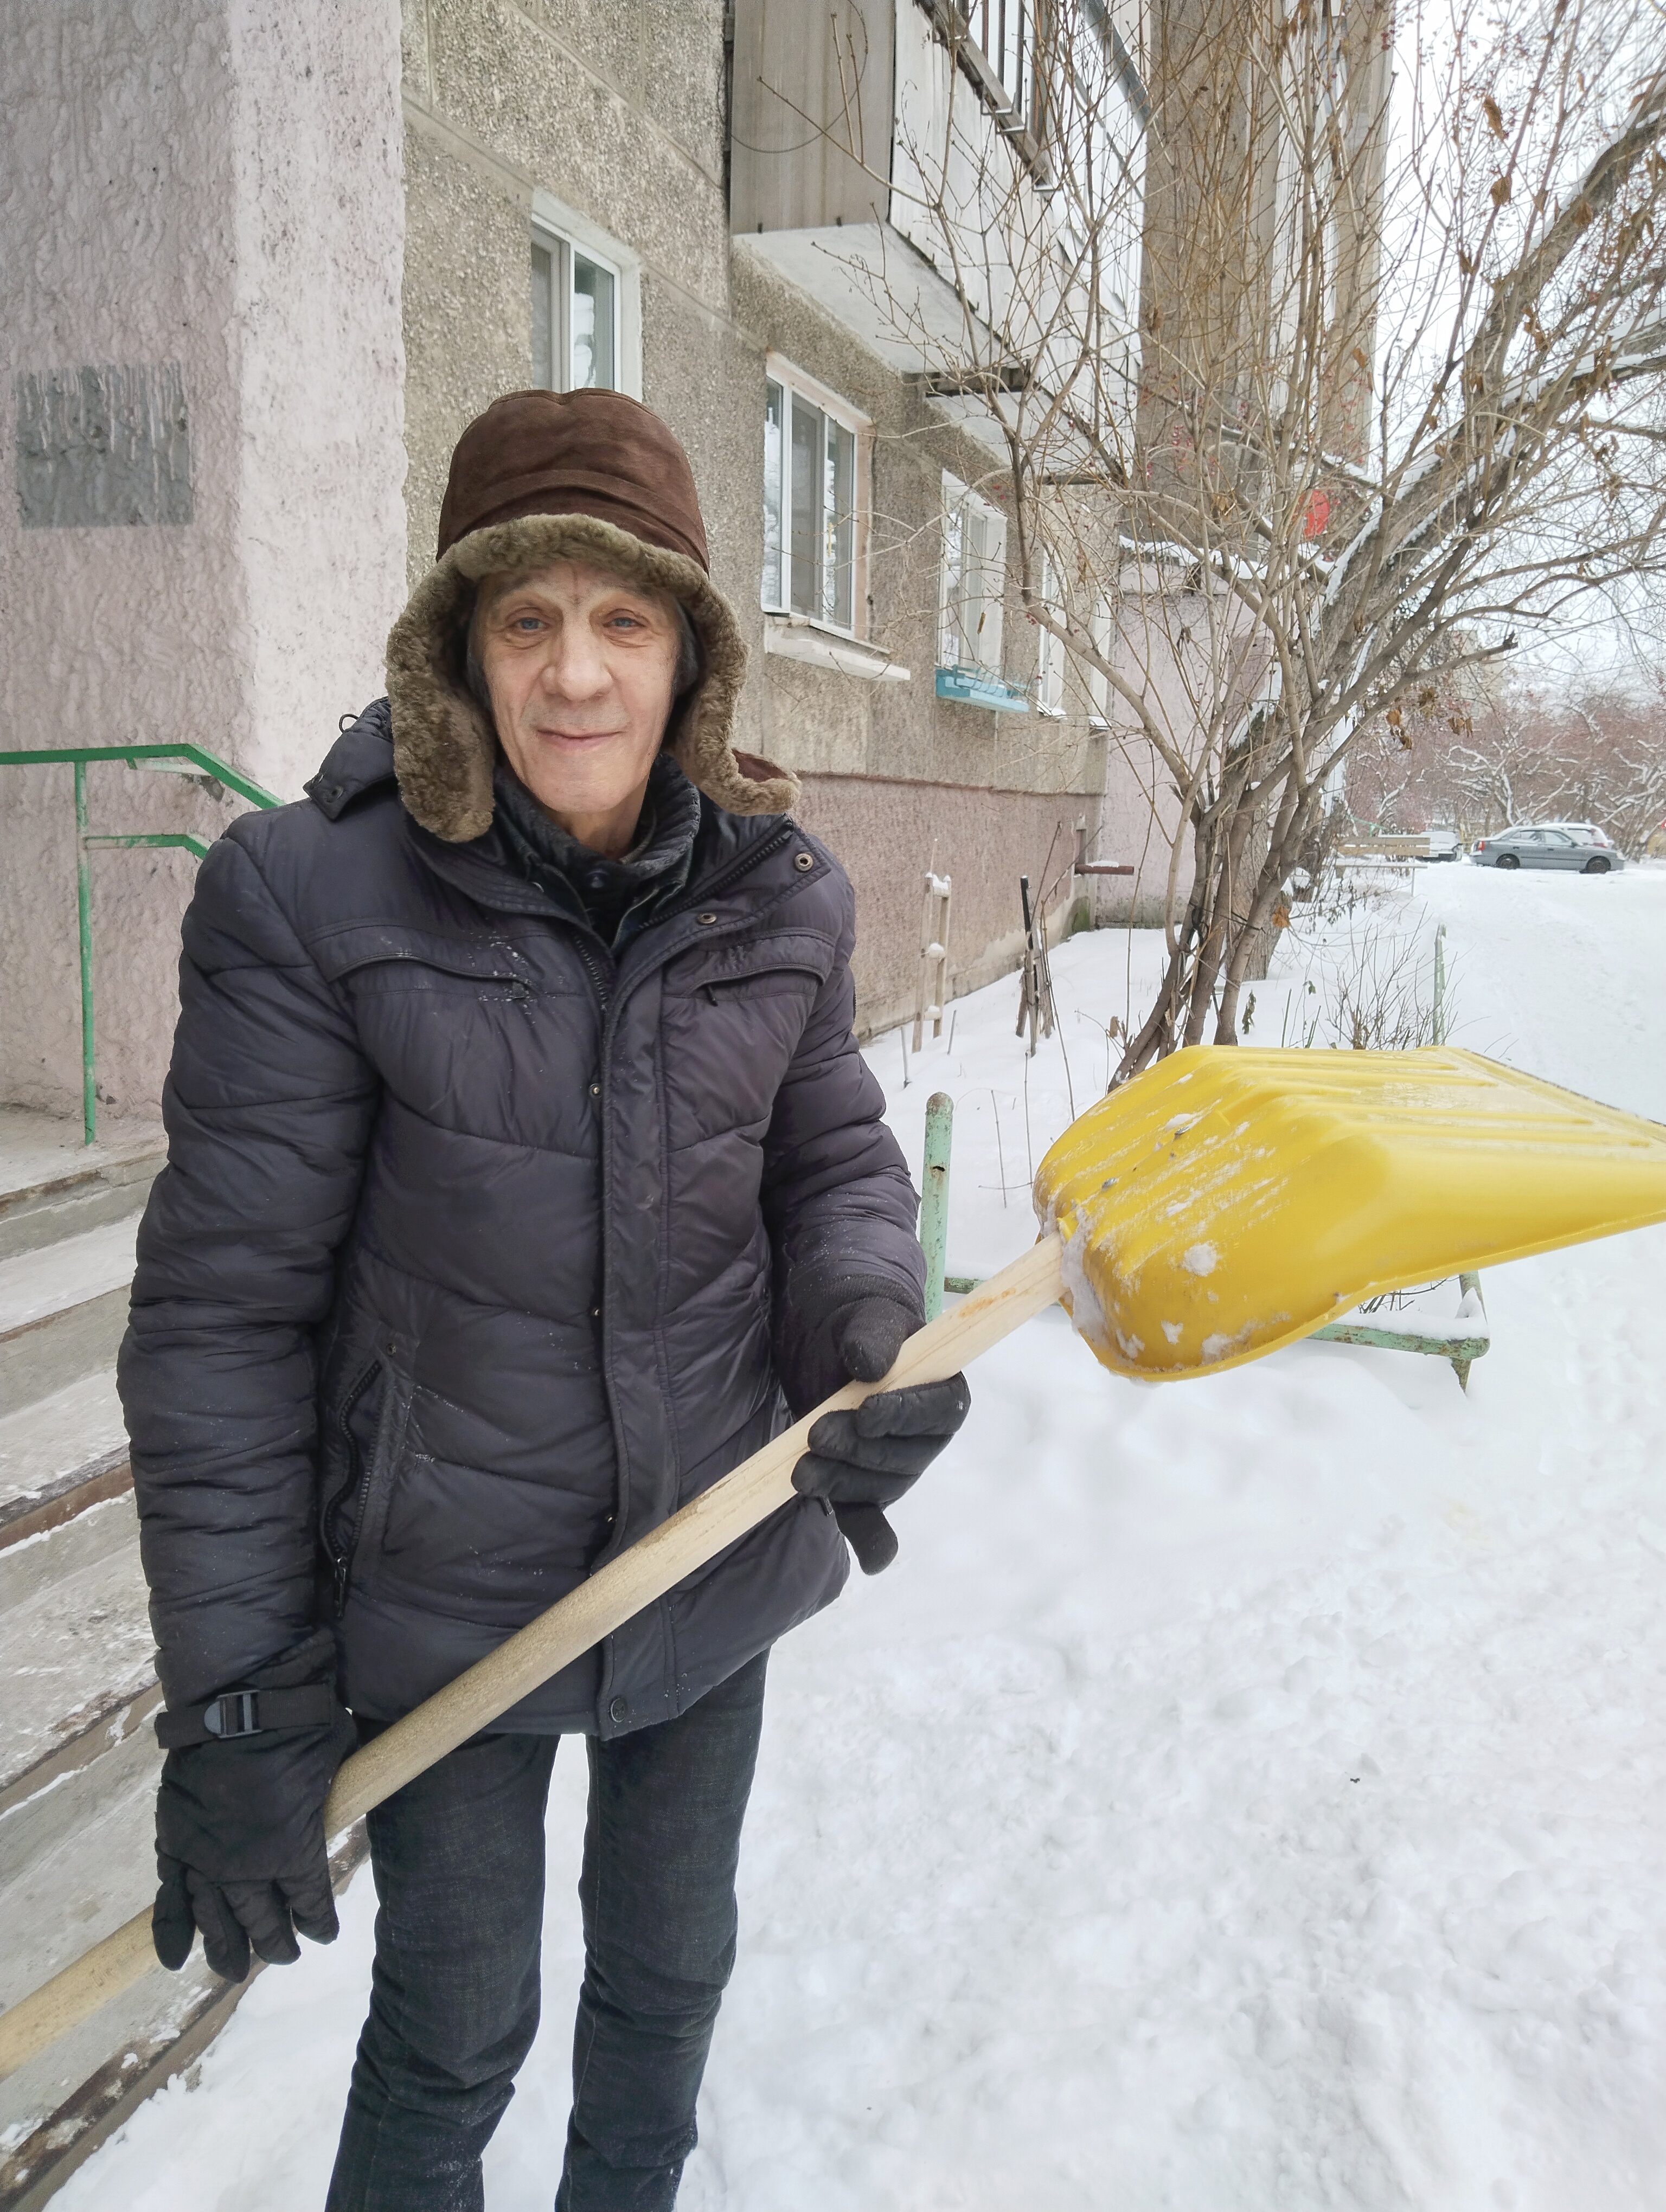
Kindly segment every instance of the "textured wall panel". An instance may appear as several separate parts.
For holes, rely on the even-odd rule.
[[[16,377],[16,484],[21,521],[27,529],[187,525],[194,517],[190,421],[180,363],[171,362],[20,373]]]

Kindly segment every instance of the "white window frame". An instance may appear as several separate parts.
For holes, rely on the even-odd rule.
[[[615,281],[614,318],[615,380],[612,388],[639,400],[642,398],[641,284],[641,261],[602,228],[540,187],[532,193],[528,281],[530,288],[530,248],[534,244],[555,251],[566,267],[565,283],[570,290],[570,252],[575,249],[612,274]],[[555,320],[565,343],[555,344],[562,376],[570,376],[570,342],[564,312],[559,312]],[[551,388],[570,389],[565,382]]]
[[[1035,100],[1033,59],[1034,26],[1032,0],[970,0],[965,6],[966,33],[980,53],[991,77],[1000,88],[1012,118],[1022,125],[1033,126]]]
[[[1100,670],[1091,666],[1086,670],[1090,726],[1096,731],[1107,730],[1110,723],[1110,678]],[[1094,650],[1108,661],[1111,656],[1112,625],[1110,600],[1103,592],[1095,597],[1090,620],[1090,637]]]
[[[783,404],[778,589],[771,594],[768,573],[770,559],[768,483],[764,482],[765,563],[760,576],[760,600],[764,611],[836,637],[859,639],[866,637],[871,505],[869,492],[873,443],[873,420],[836,392],[783,357],[770,351],[765,360],[767,426],[767,387],[771,383],[782,389]],[[851,621],[847,626],[819,609],[811,613],[793,609],[790,512],[791,408],[795,400],[825,416],[853,437],[851,597]]]
[[[1064,718],[1065,674],[1068,656],[1062,641],[1055,633],[1037,624],[1037,668],[1035,704],[1039,714],[1056,720]],[[1043,551],[1042,600],[1048,614],[1056,620],[1063,621],[1064,614],[1056,567],[1051,554]]]
[[[942,480],[942,555],[939,565],[939,665],[945,669],[965,668],[1000,673],[1006,574],[1006,516],[991,502],[945,470]],[[973,603],[965,589],[968,529],[980,540],[972,558],[977,570],[976,623],[970,620]]]

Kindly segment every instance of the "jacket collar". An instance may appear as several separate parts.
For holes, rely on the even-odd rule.
[[[386,697],[372,702],[356,718],[344,718],[341,730],[316,775],[303,787],[307,796],[332,822],[364,793],[394,781],[391,713]]]

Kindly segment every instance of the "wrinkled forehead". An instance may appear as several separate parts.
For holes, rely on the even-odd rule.
[[[660,587],[629,580],[599,565],[563,559],[545,566],[489,573],[479,582],[475,602],[476,617],[487,613],[511,595],[523,594],[568,612],[582,612],[601,600],[624,600],[675,621],[681,608],[673,595]]]

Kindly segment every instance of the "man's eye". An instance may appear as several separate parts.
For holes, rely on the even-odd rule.
[[[537,617],[527,615],[514,619],[514,627],[520,631],[529,633],[543,628],[542,619]]]

